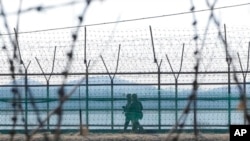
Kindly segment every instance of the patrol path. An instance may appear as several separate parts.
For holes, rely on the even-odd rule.
[[[80,136],[79,133],[77,134],[62,134],[61,137],[61,141],[101,141],[99,140],[106,141],[125,141],[123,140],[130,141],[162,141],[166,141],[167,134],[134,134],[130,133],[122,134],[107,134],[109,133],[101,134],[91,133],[86,136]],[[199,141],[229,141],[229,134],[200,134],[198,138]],[[182,133],[178,141],[195,141],[193,134],[190,134]],[[44,136],[42,134],[38,134],[34,136],[33,135],[32,141],[42,141],[44,140]],[[25,141],[25,136],[20,134],[18,134],[17,136],[16,134],[14,141]],[[8,140],[10,136],[7,134],[1,134],[0,137],[0,141],[4,141]],[[52,141],[53,139],[53,134],[50,134],[49,137]],[[168,140],[170,141],[173,139],[171,138]]]

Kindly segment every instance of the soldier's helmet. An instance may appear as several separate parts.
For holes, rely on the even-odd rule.
[[[131,99],[131,94],[128,94],[126,95],[127,99]]]
[[[132,94],[132,99],[136,100],[137,98],[137,94],[133,93],[135,94]]]

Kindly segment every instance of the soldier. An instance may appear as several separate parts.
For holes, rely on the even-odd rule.
[[[131,113],[129,108],[131,103],[131,94],[127,94],[126,98],[127,96],[127,102],[126,106],[124,106],[122,107],[125,114],[125,118],[124,131],[125,133],[127,130],[127,126],[128,128],[129,123],[131,120]]]
[[[135,132],[141,132],[143,131],[143,127],[140,125],[139,120],[143,118],[143,114],[142,112],[143,108],[142,104],[137,98],[137,94],[132,94],[132,100],[131,104],[129,108],[131,112],[132,122],[133,126],[132,124],[132,131]]]

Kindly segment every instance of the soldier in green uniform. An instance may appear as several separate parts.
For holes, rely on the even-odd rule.
[[[135,132],[141,132],[143,131],[143,127],[140,125],[139,120],[143,118],[143,114],[142,112],[143,108],[142,103],[138,100],[137,95],[138,94],[132,94],[132,101],[129,107],[130,112],[131,110],[132,126],[132,131]]]
[[[127,94],[126,98],[127,96],[127,104],[126,105],[122,107],[125,114],[125,118],[124,131],[125,133],[127,130],[127,126],[128,128],[129,123],[131,120],[131,113],[129,107],[130,109],[131,99],[132,99],[131,94]]]

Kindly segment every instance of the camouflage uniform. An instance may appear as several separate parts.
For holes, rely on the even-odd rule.
[[[126,106],[123,106],[123,109],[125,113],[125,118],[124,131],[126,131],[130,121],[131,121],[131,113],[129,108],[131,103],[131,94],[127,94],[127,102]]]
[[[141,102],[139,100],[138,102],[137,96],[138,95],[134,94],[132,96],[132,101],[129,108],[131,112],[131,117],[133,126],[132,127],[132,131],[135,132],[142,131],[143,129],[139,122],[139,120],[143,118],[143,112],[142,114],[143,107]]]

